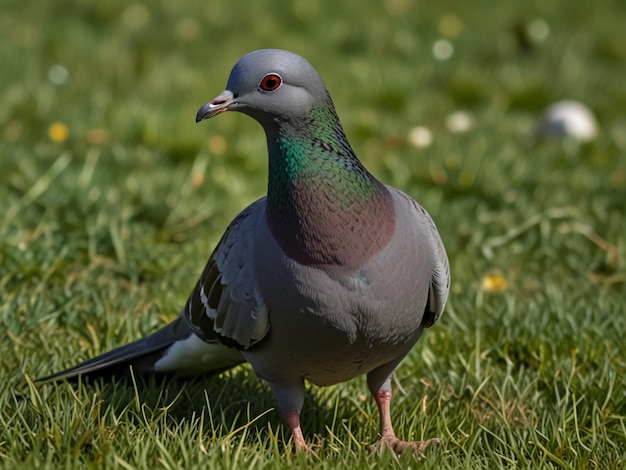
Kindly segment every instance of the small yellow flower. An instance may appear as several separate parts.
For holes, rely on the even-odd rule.
[[[493,272],[485,276],[484,275],[482,282],[484,291],[491,294],[500,294],[506,291],[508,287],[508,282],[501,273],[497,272]]]
[[[63,142],[67,140],[69,136],[69,128],[64,123],[60,122],[54,122],[48,129],[48,135],[51,140],[55,142]]]
[[[87,133],[87,140],[89,144],[96,145],[102,145],[108,142],[109,138],[109,134],[107,130],[103,128],[92,128]]]
[[[227,147],[227,143],[225,138],[220,135],[214,135],[209,139],[208,144],[209,149],[212,153],[216,155],[220,155],[224,153]]]
[[[203,185],[205,180],[205,177],[203,173],[196,173],[192,175],[191,179],[191,183],[192,187],[197,189]]]
[[[463,22],[459,17],[454,14],[446,14],[439,19],[438,29],[443,36],[450,37],[455,37],[459,35],[463,29]]]
[[[431,172],[431,178],[433,182],[437,185],[442,185],[446,183],[448,179],[448,175],[446,171],[443,169],[439,169]]]

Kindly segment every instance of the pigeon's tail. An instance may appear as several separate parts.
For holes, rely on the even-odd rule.
[[[76,380],[79,376],[87,379],[108,378],[115,376],[127,376],[132,368],[135,373],[179,373],[187,375],[217,373],[226,370],[244,362],[243,356],[236,350],[227,347],[218,342],[205,342],[190,328],[183,316],[151,335],[115,349],[65,370],[36,380],[39,382],[46,382],[62,380]]]

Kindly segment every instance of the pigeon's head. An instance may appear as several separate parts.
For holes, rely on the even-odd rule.
[[[280,121],[286,121],[307,115],[312,105],[321,100],[327,100],[328,96],[325,86],[317,72],[305,59],[291,52],[275,49],[265,49],[249,53],[239,60],[232,69],[225,91],[200,108],[196,117],[196,122],[213,117],[225,111],[238,111],[249,115],[265,126]]]

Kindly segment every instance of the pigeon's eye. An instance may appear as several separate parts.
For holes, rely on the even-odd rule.
[[[282,79],[278,74],[270,73],[263,77],[258,86],[259,90],[267,92],[271,92],[274,91],[280,87],[282,83]]]

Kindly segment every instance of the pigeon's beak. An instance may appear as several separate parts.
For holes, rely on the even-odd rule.
[[[196,122],[211,118],[222,112],[227,111],[234,102],[235,98],[234,94],[230,90],[226,90],[199,109],[196,116]]]

